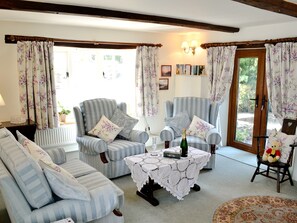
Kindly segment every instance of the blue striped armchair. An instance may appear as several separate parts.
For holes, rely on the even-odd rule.
[[[192,121],[194,116],[196,116],[215,127],[218,115],[219,105],[217,104],[212,104],[209,99],[205,98],[193,97],[177,97],[170,101],[165,101],[165,126],[160,135],[161,140],[165,142],[165,148],[176,146],[179,146],[181,140],[181,136],[175,128],[188,128]],[[213,128],[206,132],[205,138],[198,137],[193,135],[187,135],[187,139],[188,145],[211,153],[212,155],[208,163],[204,168],[210,169],[214,168],[215,164],[215,150],[217,146],[221,141],[221,136],[216,128]],[[179,116],[179,119],[175,118]],[[171,124],[167,124],[171,121]]]
[[[102,139],[88,134],[100,120],[103,115],[108,119],[112,119],[114,113],[118,109],[124,113],[126,113],[126,103],[119,103],[118,105],[115,99],[98,98],[97,99],[87,100],[82,102],[78,108],[78,106],[74,107],[74,111],[77,127],[77,137],[76,139],[79,146],[79,155],[80,159],[98,170],[110,179],[129,174],[131,172],[124,161],[125,157],[143,153],[145,152],[145,144],[149,138],[148,134],[144,131],[132,130],[127,137],[117,136],[113,142],[108,143]]]

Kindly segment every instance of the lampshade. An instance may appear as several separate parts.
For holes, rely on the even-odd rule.
[[[1,94],[0,95],[0,106],[4,106],[5,104],[5,103]]]

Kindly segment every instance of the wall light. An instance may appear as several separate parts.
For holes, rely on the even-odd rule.
[[[186,54],[190,53],[191,51],[193,55],[195,55],[195,51],[198,45],[197,41],[196,40],[192,40],[190,44],[186,41],[182,42],[181,48],[183,49]]]

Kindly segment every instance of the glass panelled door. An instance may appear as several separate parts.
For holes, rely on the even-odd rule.
[[[227,144],[229,145],[249,152],[256,153],[256,142],[253,137],[257,135],[265,135],[266,133],[268,109],[267,95],[267,91],[265,79],[265,50],[259,49],[261,50],[239,50],[236,52],[233,82],[230,91],[229,109],[228,128],[228,135]]]

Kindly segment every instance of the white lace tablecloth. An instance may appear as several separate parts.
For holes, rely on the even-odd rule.
[[[149,181],[149,177],[172,194],[174,196],[178,198],[176,199],[182,200],[184,196],[188,194],[190,190],[194,185],[197,181],[200,170],[206,165],[210,158],[211,154],[207,152],[197,149],[189,147],[188,152],[188,157],[181,157],[181,159],[176,159],[163,157],[163,150],[159,151],[157,156],[153,156],[149,153],[142,154],[128,157],[124,159],[131,171],[131,176],[133,180],[136,184],[138,191]],[[180,147],[174,147],[170,148],[165,150],[168,150],[178,152],[180,151]]]

